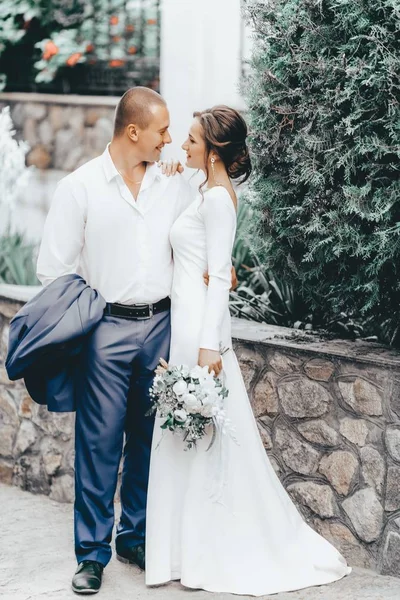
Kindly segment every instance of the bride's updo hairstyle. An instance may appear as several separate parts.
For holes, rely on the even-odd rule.
[[[239,113],[234,109],[224,105],[218,105],[208,109],[198,112],[194,112],[193,117],[198,119],[202,127],[204,140],[206,147],[205,162],[206,168],[206,180],[201,184],[200,189],[207,184],[209,177],[208,160],[210,152],[213,151],[217,154],[223,163],[230,178],[240,180],[239,183],[243,183],[249,178],[252,168],[246,140],[248,134],[246,122]]]

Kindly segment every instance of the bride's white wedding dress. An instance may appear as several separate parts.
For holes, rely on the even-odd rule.
[[[230,393],[225,402],[227,415],[236,429],[237,444],[226,434],[206,452],[210,439],[202,439],[196,448],[185,452],[182,438],[160,429],[161,418],[156,419],[152,451],[147,510],[146,545],[146,584],[153,585],[179,579],[186,587],[248,595],[264,595],[332,582],[351,572],[344,559],[334,547],[310,528],[303,520],[279,480],[266,455],[234,352],[231,348],[223,357],[225,383]],[[170,363],[193,366],[197,363],[199,347],[218,349],[221,342],[224,347],[232,347],[228,303],[231,274],[231,255],[236,227],[236,213],[229,193],[222,187],[213,187],[197,198],[175,222],[170,237],[174,253],[174,277],[172,293],[172,333]],[[203,283],[203,274],[207,269],[210,276],[209,288]]]

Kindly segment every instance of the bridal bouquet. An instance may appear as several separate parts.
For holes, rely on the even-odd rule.
[[[218,432],[226,434],[228,423],[223,406],[224,400],[228,395],[228,391],[220,380],[208,371],[208,367],[196,366],[190,370],[186,365],[170,366],[161,358],[150,393],[153,402],[153,406],[150,412],[158,411],[158,415],[166,419],[160,428],[181,434],[186,445],[185,450],[192,448],[212,427],[212,438],[207,450],[211,447]]]

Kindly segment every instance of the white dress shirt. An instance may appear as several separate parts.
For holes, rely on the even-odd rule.
[[[99,291],[106,301],[125,304],[154,303],[170,295],[173,271],[172,251],[169,239],[170,228],[176,219],[191,202],[193,195],[190,187],[180,174],[170,178],[163,175],[156,164],[148,164],[136,202],[116,168],[107,147],[101,156],[90,161],[61,180],[57,186],[45,226],[37,264],[37,276],[44,286],[64,274],[77,273],[83,277],[91,287]]]

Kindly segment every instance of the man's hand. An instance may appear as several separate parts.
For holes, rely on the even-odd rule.
[[[221,372],[223,367],[221,357],[219,352],[212,350],[200,348],[199,352],[198,363],[201,367],[208,366],[210,374],[213,370],[216,377]]]
[[[156,164],[161,168],[163,174],[164,174],[168,177],[172,175],[173,177],[177,172],[179,173],[183,173],[184,169],[183,165],[181,164],[179,160],[171,159],[167,161],[160,161]]]
[[[230,291],[232,291],[236,289],[238,285],[238,282],[236,272],[234,267],[232,265],[231,272],[231,287]],[[204,282],[208,287],[209,283],[209,276],[208,272],[204,272],[203,277]]]

